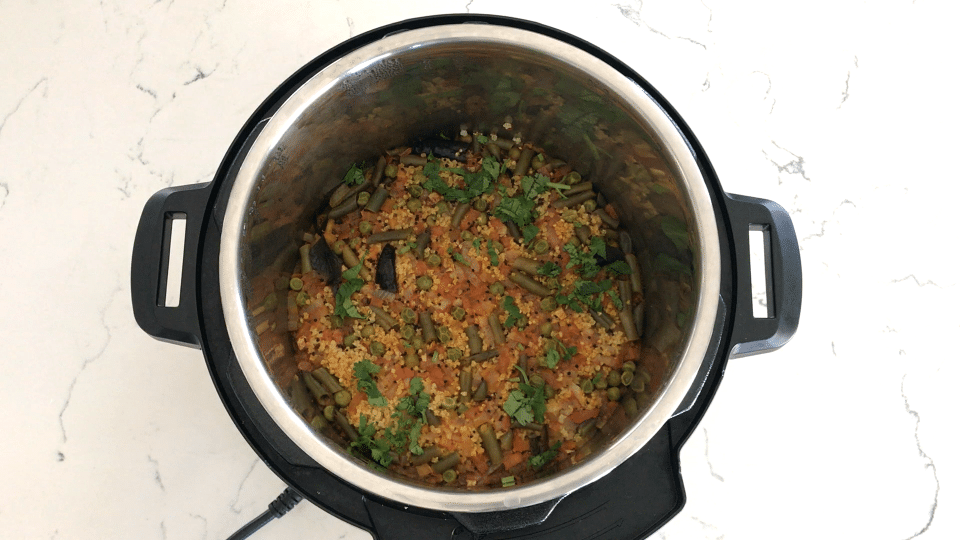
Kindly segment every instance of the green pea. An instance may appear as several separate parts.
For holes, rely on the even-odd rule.
[[[580,386],[584,393],[588,394],[593,392],[595,388],[593,383],[590,379],[586,379],[580,382]]]
[[[428,276],[421,276],[416,279],[416,286],[421,290],[425,291],[431,289],[433,285],[433,280]]]
[[[457,472],[452,468],[444,471],[442,474],[443,481],[447,483],[453,483],[457,478]]]
[[[359,337],[354,334],[349,334],[343,338],[343,343],[344,347],[351,347],[358,338]]]
[[[357,202],[359,206],[365,206],[369,202],[371,195],[368,191],[361,191],[357,196]]]
[[[342,254],[344,247],[347,245],[345,241],[339,239],[333,244],[332,249],[337,255]]]
[[[447,355],[450,360],[457,361],[461,360],[463,356],[463,351],[458,348],[451,347],[447,349]]]
[[[337,405],[342,408],[348,406],[352,399],[352,393],[348,390],[345,389],[338,392],[334,395],[334,400]]]
[[[608,374],[607,379],[608,385],[611,387],[615,387],[620,386],[622,382],[621,377],[619,371],[613,370]]]
[[[428,266],[434,267],[438,267],[442,264],[442,260],[440,256],[436,253],[432,253],[427,257],[426,262]],[[419,285],[419,277],[418,279],[418,287]]]
[[[349,246],[354,250],[356,250],[360,247],[361,243],[361,239],[357,237],[353,237],[355,238],[351,238],[349,242]]]
[[[400,333],[403,338],[407,340],[411,340],[415,334],[415,330],[413,326],[408,324],[401,327]]]
[[[558,306],[557,302],[555,298],[551,296],[548,296],[541,299],[540,303],[541,309],[548,312],[556,310]]]
[[[465,319],[466,311],[461,307],[456,305],[451,312],[451,316],[456,320],[461,321]]]
[[[419,171],[414,174],[412,181],[417,184],[423,184],[427,179],[426,175],[424,175],[422,171]]]
[[[405,204],[410,211],[415,212],[420,210],[422,206],[422,202],[418,199],[411,199]]]
[[[304,291],[302,291],[297,294],[296,299],[296,303],[301,307],[306,305],[310,299],[309,294]]]
[[[488,288],[490,293],[498,296],[504,294],[505,290],[504,285],[498,281],[491,284]]]
[[[369,346],[370,353],[376,356],[381,356],[385,353],[386,349],[385,345],[377,341],[372,341]]]
[[[417,320],[417,315],[415,311],[408,307],[404,307],[401,311],[400,315],[402,320],[409,324],[414,324]]]
[[[473,235],[469,230],[465,230],[461,232],[461,238],[465,241],[470,241],[473,239]]]
[[[545,385],[545,381],[541,375],[535,373],[530,376],[530,384],[535,387],[541,387]]]
[[[624,361],[622,368],[623,370],[634,371],[636,370],[636,363],[633,361],[626,361],[625,363]]]
[[[534,252],[538,254],[542,254],[546,253],[549,249],[549,244],[545,239],[541,239],[534,243]]]
[[[621,393],[620,388],[616,387],[611,387],[607,389],[607,396],[609,400],[614,401],[619,401],[621,397]]]
[[[419,197],[423,194],[423,189],[420,185],[412,184],[407,187],[407,191],[414,197]]]
[[[569,173],[562,178],[561,182],[566,184],[571,185],[579,183],[582,179],[581,175],[578,172],[574,171]]]
[[[630,386],[634,378],[634,371],[624,370],[620,376],[622,386]]]
[[[583,203],[584,209],[589,212],[595,211],[597,207],[597,203],[594,199],[589,199]]]
[[[594,384],[595,388],[599,390],[605,390],[608,386],[608,382],[606,377],[600,377]]]
[[[360,333],[361,337],[366,338],[368,338],[372,336],[374,332],[374,329],[372,325],[366,325],[361,328]]]
[[[385,166],[383,174],[389,178],[395,178],[398,173],[398,166],[395,164],[389,164]]]
[[[497,241],[493,241],[491,244],[494,250],[498,253],[499,253],[503,252],[504,248],[503,244],[501,242]]]
[[[571,223],[577,221],[577,212],[572,209],[564,209],[561,214],[561,219],[566,222]]]
[[[323,411],[323,416],[329,421],[333,421],[335,414],[335,407],[332,405],[327,405]]]
[[[542,336],[549,337],[552,333],[553,326],[550,322],[546,322],[540,325],[540,332]]]
[[[406,367],[413,368],[420,366],[420,358],[418,354],[411,350],[406,353],[404,360],[404,364]]]
[[[645,389],[646,382],[642,378],[638,376],[633,379],[630,385],[631,390],[637,393],[642,393]]]
[[[441,408],[448,410],[456,409],[457,404],[456,399],[450,396],[446,396],[441,402]]]
[[[437,220],[436,216],[432,215],[431,215],[426,218],[426,221],[427,225],[431,226],[431,227],[436,225],[437,221]]]
[[[303,281],[299,278],[295,277],[290,279],[289,284],[290,289],[296,291],[300,291],[303,287]]]
[[[517,319],[516,326],[521,330],[525,329],[528,324],[528,318],[525,314],[521,314]]]
[[[372,232],[373,226],[370,222],[366,221],[362,221],[359,225],[359,229],[360,233],[365,234],[369,234]]]
[[[476,222],[478,225],[483,226],[487,225],[489,218],[488,214],[482,213],[477,217]]]
[[[558,278],[554,277],[550,277],[552,278],[548,278],[544,281],[544,285],[550,289],[555,290],[559,289],[560,286]]]
[[[508,157],[513,160],[515,161],[520,157],[521,151],[519,147],[515,145],[509,149],[508,153]]]
[[[484,212],[488,207],[488,202],[484,199],[479,197],[474,200],[472,205],[474,209],[480,212]]]

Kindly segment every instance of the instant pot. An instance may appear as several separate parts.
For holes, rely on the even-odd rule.
[[[162,189],[146,203],[134,243],[131,291],[137,324],[155,338],[202,349],[219,396],[241,433],[266,464],[302,497],[381,539],[514,538],[641,538],[653,532],[681,509],[685,500],[679,467],[679,451],[713,398],[728,358],[774,350],[784,345],[797,328],[802,297],[798,242],[789,215],[777,203],[724,192],[700,144],[668,102],[628,66],[579,38],[532,22],[492,16],[452,15],[404,21],[357,36],[314,59],[277,88],[241,129],[211,183]],[[303,236],[350,165],[421,138],[475,132],[532,142],[583,172],[615,210],[642,268],[644,295],[642,343],[666,361],[666,372],[633,422],[580,464],[528,484],[502,489],[474,490],[426,487],[375,469],[314,430],[290,405],[289,385],[296,372],[296,346],[288,335],[286,302],[270,302],[263,284],[273,283],[294,265]],[[185,239],[178,305],[164,305],[171,225],[185,219]],[[762,231],[767,316],[755,317],[751,289],[750,231]],[[637,165],[655,155],[657,167]]]

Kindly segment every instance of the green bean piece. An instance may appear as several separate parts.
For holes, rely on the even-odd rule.
[[[574,230],[576,236],[582,243],[586,245],[590,245],[592,239],[589,228],[586,226],[577,226]]]
[[[485,378],[481,380],[477,387],[473,393],[472,397],[473,401],[482,401],[486,399],[488,394],[488,386]]]
[[[508,150],[508,158],[515,161],[520,158],[521,150],[517,145],[512,145]]]
[[[344,246],[341,254],[347,268],[352,268],[361,264],[361,263],[355,252],[348,246]],[[360,277],[366,281],[370,281],[371,277],[368,269],[364,266],[362,266],[359,272]]]
[[[462,321],[466,315],[466,311],[460,306],[455,306],[451,311],[451,316],[458,321]]]
[[[445,326],[441,326],[437,328],[437,336],[439,341],[443,344],[445,344],[451,340],[452,336],[449,328]]]
[[[294,377],[291,386],[291,403],[294,409],[306,418],[313,410],[312,402],[309,397],[307,388],[303,379],[299,377]]]
[[[429,245],[431,237],[429,231],[425,231],[417,235],[415,242],[414,250],[415,254],[419,259],[423,259],[426,247]]]
[[[620,374],[621,384],[626,387],[629,387],[633,380],[635,376],[633,371],[625,370]]]
[[[358,206],[362,206],[367,205],[369,201],[371,196],[370,192],[366,191],[362,191],[357,194],[356,198],[356,202]]]
[[[494,142],[489,142],[484,147],[487,152],[492,156],[499,160],[501,157],[501,148]]]
[[[459,228],[459,227],[467,212],[470,208],[470,204],[466,202],[462,202],[457,205],[451,218],[451,223],[450,227],[453,229]]]
[[[344,347],[351,347],[358,338],[358,336],[354,334],[349,334],[345,336],[344,335],[343,342]]]
[[[529,168],[535,152],[532,148],[526,147],[521,149],[520,154],[516,161],[516,165],[513,171],[513,176],[525,176]]]
[[[363,338],[368,338],[372,336],[374,332],[373,326],[368,324],[368,325],[363,326],[360,331],[360,336]]]
[[[399,325],[398,321],[383,309],[377,306],[370,306],[371,311],[374,313],[376,322],[385,330],[389,330]]]
[[[432,464],[431,466],[436,473],[441,474],[445,471],[452,468],[459,463],[460,457],[456,451],[444,457],[440,458],[437,462]]]
[[[427,164],[428,158],[419,155],[413,154],[409,154],[400,157],[400,163],[404,165],[422,166]]]
[[[625,256],[626,261],[631,270],[630,279],[631,287],[635,294],[642,292],[642,287],[641,276],[638,261],[635,255],[631,253],[627,253]]]
[[[337,405],[342,408],[348,406],[352,399],[352,393],[348,390],[345,389],[338,392],[334,395],[334,400]]]
[[[498,296],[503,295],[505,291],[504,285],[499,280],[489,285],[488,289],[491,294]]]
[[[607,390],[607,396],[610,401],[619,401],[621,397],[621,391],[619,387],[609,387]]]
[[[408,350],[404,357],[404,365],[409,368],[415,368],[419,367],[421,360],[418,354],[412,350]]]
[[[312,266],[310,262],[310,258],[309,253],[311,247],[309,244],[305,244],[300,247],[299,251],[301,259],[301,266],[302,274],[306,275],[312,271]]]
[[[348,419],[339,410],[335,412],[334,418],[336,422],[345,433],[348,439],[352,442],[359,440],[359,435],[354,427],[350,423]]]
[[[549,251],[550,246],[548,242],[544,239],[540,239],[535,242],[533,248],[534,252],[541,255]]]
[[[371,177],[371,183],[374,185],[379,185],[384,174],[386,166],[386,160],[384,156],[380,156],[376,164]]]
[[[502,462],[503,457],[501,447],[494,430],[489,424],[485,423],[478,427],[478,433],[481,439],[482,445],[489,458],[492,468],[498,467]]]
[[[398,229],[386,231],[382,231],[378,233],[372,234],[368,237],[367,242],[371,244],[395,241],[401,241],[406,239],[412,232],[412,228],[406,228],[402,229]]]
[[[361,221],[358,228],[361,234],[369,234],[372,232],[373,226],[370,222],[366,221]]]
[[[386,348],[384,344],[378,341],[372,341],[369,345],[369,352],[376,356],[382,356],[386,352]]]
[[[331,375],[329,371],[324,367],[320,367],[310,373],[332,394],[335,394],[343,389],[336,378]]]
[[[543,297],[551,295],[551,291],[546,287],[532,278],[522,272],[514,271],[509,275],[509,279],[516,284],[528,291],[539,296]]]
[[[437,340],[437,335],[429,310],[426,310],[419,313],[419,321],[423,336],[423,341],[426,343],[431,343]]]
[[[596,428],[597,419],[595,417],[586,420],[578,426],[577,431],[578,435],[586,439],[590,438],[594,432]]]
[[[406,206],[411,212],[415,212],[419,211],[422,207],[422,202],[418,199],[414,198],[407,201]]]
[[[580,386],[583,392],[588,394],[593,392],[595,388],[593,382],[589,379],[584,379],[580,381]]]
[[[329,211],[329,218],[335,220],[343,217],[358,209],[359,208],[358,199],[352,198],[341,203],[340,205],[333,208]],[[366,193],[365,191],[360,193]]]
[[[497,312],[489,314],[487,319],[489,324],[495,345],[501,345],[505,343],[505,334]]]
[[[577,171],[572,171],[564,176],[561,181],[563,183],[568,185],[572,185],[580,183],[582,179],[581,175]]]
[[[471,355],[477,354],[483,351],[483,342],[479,334],[479,328],[475,325],[471,325],[466,328],[466,334],[468,339],[469,349]]]
[[[385,166],[383,173],[385,177],[392,178],[396,178],[398,171],[398,166],[392,163]]]
[[[443,471],[442,476],[443,481],[448,484],[453,482],[457,480],[458,474],[454,469],[451,468]]]
[[[626,308],[619,312],[620,320],[623,327],[624,335],[627,341],[634,341],[640,338],[639,337],[635,324],[632,309]]]
[[[613,330],[615,326],[613,319],[608,315],[604,312],[598,312],[592,309],[589,309],[590,314],[598,325],[607,330]]]
[[[303,372],[301,375],[308,391],[312,394],[315,399],[319,402],[324,398],[329,396],[330,394],[316,378],[308,372]]]
[[[416,279],[416,285],[418,289],[426,291],[431,289],[433,285],[433,280],[428,276],[421,276]]]
[[[415,335],[415,331],[414,327],[408,324],[404,324],[401,328],[400,333],[402,338],[408,341],[413,339]]]
[[[625,308],[632,305],[632,293],[631,286],[628,279],[622,279],[617,281],[618,290],[618,294]]]
[[[389,197],[389,190],[380,185],[370,197],[369,200],[364,207],[367,210],[375,213],[379,212],[383,205]]]
[[[499,357],[500,353],[498,349],[492,349],[480,352],[466,357],[464,361],[469,363],[485,361],[494,358]]]
[[[460,395],[466,398],[472,394],[472,372],[468,369],[461,369],[459,376],[459,391]],[[453,349],[460,353],[459,349]],[[455,360],[459,360],[459,356],[458,358]],[[448,355],[449,357],[449,350]]]
[[[540,265],[538,261],[525,257],[515,257],[510,263],[511,267],[522,271],[533,276],[537,275]]]
[[[592,212],[599,217],[604,224],[611,229],[615,230],[619,227],[620,223],[619,219],[614,218],[607,212],[602,208],[599,207],[592,211]]]
[[[329,421],[334,421],[336,408],[334,405],[328,405],[324,407],[323,416]]]
[[[589,182],[580,182],[563,191],[563,194],[568,197],[581,193],[591,191],[593,190],[593,183]]]
[[[456,408],[457,404],[457,400],[451,396],[447,396],[441,400],[440,407],[446,410],[452,410]]]
[[[592,199],[588,200],[583,203],[584,209],[588,212],[592,212],[596,210],[597,208],[597,201]]]
[[[607,378],[608,386],[613,387],[620,386],[622,381],[621,380],[621,376],[619,372],[615,370],[611,370],[608,374]]]
[[[527,377],[528,373],[528,355],[521,353],[518,358],[518,364],[517,366],[522,374]]]
[[[509,220],[504,223],[509,233],[518,243],[522,241],[522,234],[518,225],[514,222]]]
[[[433,446],[423,447],[423,453],[419,455],[414,455],[410,457],[410,464],[416,466],[426,464],[436,458],[438,458],[442,455],[442,451],[439,447]]]
[[[553,296],[547,296],[542,299],[540,303],[541,309],[547,312],[552,312],[558,308],[558,304],[556,300]]]
[[[565,199],[559,199],[553,202],[553,208],[567,208],[582,204],[588,200],[595,198],[595,193],[591,191],[584,191],[576,194],[570,195]]]
[[[441,423],[441,421],[432,410],[428,408],[424,412],[424,416],[426,421],[428,425],[433,426],[439,426]]]
[[[449,347],[451,348],[447,348],[447,356],[450,360],[454,361],[458,361],[462,359],[463,355],[463,351],[461,349],[453,347]]]

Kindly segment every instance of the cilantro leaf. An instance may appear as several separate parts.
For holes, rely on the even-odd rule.
[[[492,266],[499,266],[499,257],[495,248],[491,240],[489,238],[487,241],[487,252],[491,262]]]
[[[535,421],[542,423],[546,407],[543,387],[535,387],[525,383],[520,383],[517,390],[512,391],[503,406],[504,411],[520,425],[523,426]]]
[[[529,461],[530,466],[534,468],[539,468],[545,465],[557,456],[560,445],[560,441],[556,441],[550,448],[550,449],[530,458]]]
[[[368,419],[365,415],[361,414],[357,430],[359,436],[357,441],[351,443],[351,448],[368,451],[374,461],[383,467],[389,466],[393,459],[390,453],[390,443],[382,438],[376,438],[376,427],[368,423]]]
[[[536,225],[530,224],[522,228],[522,234],[525,244],[529,244],[536,236],[539,232],[539,229]]]
[[[355,363],[353,367],[354,374],[358,381],[357,384],[358,389],[366,394],[370,404],[374,406],[382,407],[387,405],[387,399],[380,393],[372,376],[380,371],[380,367],[372,362],[368,359],[363,360]]]
[[[538,275],[542,275],[548,277],[557,277],[561,272],[561,267],[553,261],[548,261],[543,263],[538,270]]]
[[[522,197],[504,197],[501,202],[494,211],[494,215],[502,221],[512,221],[519,227],[524,227],[532,223],[535,218],[535,214],[534,210],[535,206],[535,200],[520,196]]]
[[[362,183],[365,179],[363,172],[356,164],[353,164],[347,172],[343,178],[343,183],[350,185],[358,185]]]
[[[557,349],[550,349],[545,356],[545,362],[547,366],[551,369],[555,369],[561,359],[561,355]]]
[[[503,304],[503,308],[507,313],[507,317],[504,324],[507,328],[513,328],[522,316],[518,306],[517,306],[513,297],[508,295],[504,299]]]
[[[602,259],[606,259],[606,245],[603,238],[599,236],[591,238],[590,249],[592,255],[601,257]]]
[[[600,270],[592,251],[586,252],[571,243],[567,243],[562,247],[570,256],[570,261],[565,268],[569,269],[576,266],[580,266],[580,274],[586,278],[593,278]]]
[[[351,298],[353,294],[361,289],[364,283],[363,279],[359,277],[359,273],[362,268],[363,262],[343,272],[342,278],[344,282],[340,284],[335,297],[335,305],[334,314],[342,317],[363,318],[363,316],[352,302]]]
[[[622,300],[618,292],[613,289],[607,291],[608,295],[618,311],[623,309],[624,305]]]

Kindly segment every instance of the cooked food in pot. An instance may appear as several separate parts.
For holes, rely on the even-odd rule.
[[[386,153],[370,166],[353,166],[325,204],[314,229],[305,233],[299,266],[289,280],[288,323],[296,344],[299,372],[289,389],[293,406],[317,429],[377,466],[424,484],[474,488],[515,486],[581,462],[623,428],[645,403],[647,387],[662,375],[662,366],[645,365],[640,352],[643,304],[640,270],[628,235],[618,229],[620,217],[576,170],[532,145],[478,134],[463,135],[456,141],[437,139]]]

